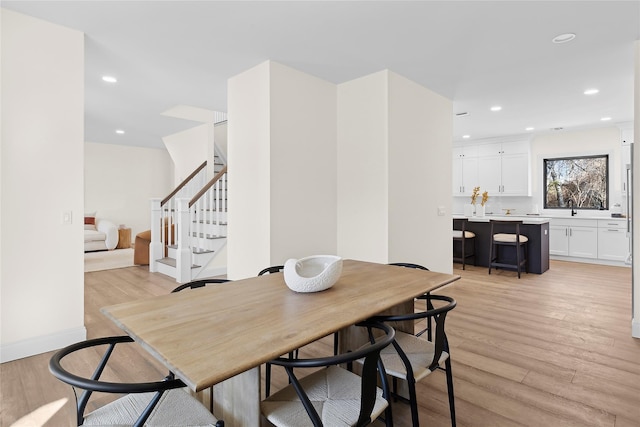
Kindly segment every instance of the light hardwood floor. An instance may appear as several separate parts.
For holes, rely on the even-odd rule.
[[[550,270],[542,275],[524,274],[519,281],[513,272],[497,271],[488,276],[486,268],[469,267],[463,272],[456,263],[453,270],[463,278],[439,292],[456,298],[458,305],[447,318],[447,330],[451,346],[458,426],[604,426],[627,427],[640,426],[640,340],[630,337],[631,269],[553,261]],[[71,389],[48,374],[47,364],[51,353],[0,364],[0,425],[61,426],[74,425],[74,398]],[[158,274],[150,274],[143,266],[85,274],[85,319],[89,338],[122,333],[99,313],[99,307],[153,295],[165,294],[175,287],[175,282]],[[421,423],[425,426],[450,426],[444,376],[438,371],[418,385]],[[163,370],[142,352],[114,363],[115,370],[106,374],[122,379],[156,378],[164,374]],[[411,425],[407,404],[393,403],[395,426]],[[331,351],[331,338],[304,348],[311,355]],[[282,373],[274,368],[274,390],[286,383]]]

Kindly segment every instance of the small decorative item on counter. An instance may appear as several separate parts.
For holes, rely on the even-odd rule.
[[[471,204],[474,205],[476,204],[478,195],[479,195],[480,189],[479,185],[478,187],[474,187],[471,197]]]
[[[485,206],[487,201],[489,197],[488,195],[488,191],[486,191],[482,193],[482,198],[480,203],[480,207],[477,208],[476,212],[478,217],[484,217],[485,215],[486,206]]]
[[[488,195],[488,191],[486,191],[482,193],[481,206],[483,206],[484,207],[486,203],[487,202],[489,197]]]

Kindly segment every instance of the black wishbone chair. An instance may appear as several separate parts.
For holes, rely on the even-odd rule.
[[[268,397],[270,396],[271,386],[271,363],[267,362],[265,365],[265,396]],[[260,276],[267,274],[272,274],[279,273],[284,271],[284,265],[277,265],[264,268],[257,274]],[[289,352],[289,357],[292,359],[298,355],[298,351],[297,349],[293,352]]]
[[[49,361],[49,370],[54,376],[73,387],[77,406],[77,425],[124,426],[177,426],[179,425],[224,427],[224,422],[218,420],[198,401],[185,390],[185,384],[170,374],[160,381],[133,383],[120,383],[101,381],[100,378],[117,345],[135,342],[128,336],[114,336],[83,341],[66,347],[55,353]],[[93,374],[88,378],[72,373],[63,366],[63,358],[73,354],[77,357],[81,353],[84,360],[95,357],[96,347],[107,347]],[[87,403],[94,392],[118,394],[126,395],[85,415]],[[75,388],[83,390],[79,398]]]
[[[276,273],[281,272],[285,269],[283,265],[278,265],[276,266],[272,266],[265,268],[258,273],[258,277],[259,276],[266,274],[272,274]]]
[[[313,425],[315,427],[354,426],[359,427],[368,425],[384,413],[386,425],[391,427],[393,423],[388,394],[388,385],[383,365],[380,361],[380,352],[394,340],[395,332],[391,326],[382,323],[369,321],[356,325],[367,328],[370,342],[357,350],[327,357],[306,359],[277,358],[270,363],[285,367],[291,384],[261,402],[261,411],[264,418],[277,427],[297,427]],[[360,359],[363,365],[361,377],[338,365],[349,364]],[[318,368],[325,367],[301,378],[294,373],[304,368]],[[373,329],[380,330],[385,334],[374,339]],[[383,389],[376,384],[379,378]]]
[[[425,300],[427,309],[421,311],[398,315],[378,316],[373,317],[371,321],[391,322],[427,319],[432,319],[435,323],[435,333],[433,339],[425,339],[409,333],[397,331],[392,345],[381,351],[380,358],[388,375],[393,376],[393,389],[391,394],[395,397],[404,400],[408,400],[397,394],[397,379],[406,380],[408,387],[413,426],[419,426],[419,422],[415,384],[437,369],[443,369],[446,375],[451,421],[452,426],[456,426],[453,384],[449,346],[445,331],[445,321],[447,313],[456,306],[456,302],[453,298],[441,295],[426,294],[416,298]]]
[[[417,269],[426,271],[430,271],[428,268],[418,264],[412,263],[408,263],[401,262],[397,263],[389,263],[389,265]],[[427,332],[428,339],[431,340],[432,335],[431,324],[431,319],[426,319],[426,327],[415,335],[419,336]],[[427,308],[432,310],[433,306],[430,306],[430,302],[427,300]]]
[[[179,292],[185,289],[196,289],[205,286],[209,284],[217,284],[231,282],[227,279],[202,279],[200,280],[193,281],[180,285],[171,291],[172,293]]]

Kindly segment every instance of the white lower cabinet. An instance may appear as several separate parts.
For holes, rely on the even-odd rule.
[[[550,223],[550,228],[549,251],[550,255],[556,255],[583,258],[598,258],[598,229],[596,220],[581,220],[559,219],[553,218]]]
[[[625,262],[629,252],[629,240],[626,230],[626,219],[587,219],[551,218],[550,225],[549,254],[559,256],[577,258],[587,258],[596,260]]]
[[[598,259],[617,261],[625,261],[629,253],[629,239],[627,234],[626,221],[606,220],[598,220]]]

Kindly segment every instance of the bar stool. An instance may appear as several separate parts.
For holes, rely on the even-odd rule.
[[[491,274],[492,267],[500,268],[498,267],[515,268],[517,271],[519,279],[523,265],[528,274],[528,268],[527,259],[528,251],[527,246],[528,238],[520,233],[520,227],[524,221],[498,220],[490,220],[491,225],[490,230],[491,239],[490,246],[490,251],[489,274]],[[516,249],[515,260],[507,255],[503,249],[501,252],[501,247],[513,247]],[[515,233],[504,233],[505,229],[510,229],[515,231]],[[494,233],[494,226],[497,226],[499,233]]]
[[[461,262],[463,270],[465,270],[466,260],[468,258],[473,258],[474,264],[475,266],[475,233],[466,230],[467,219],[459,220],[454,219],[453,224],[454,228],[452,234],[454,247],[453,248],[453,262]],[[456,242],[460,242],[460,252],[456,253]],[[461,229],[456,229],[456,222],[461,223]]]

